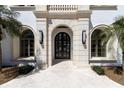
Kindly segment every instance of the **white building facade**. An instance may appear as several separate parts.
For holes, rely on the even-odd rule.
[[[10,7],[12,10],[21,12],[22,14],[26,12],[26,11],[33,12],[34,16],[34,26],[29,25],[25,23],[21,23],[25,26],[23,26],[23,30],[21,31],[22,35],[19,37],[9,37],[9,36],[4,39],[3,39],[2,43],[1,43],[3,47],[2,46],[3,55],[2,53],[3,60],[3,64],[8,65],[24,63],[24,64],[31,63],[38,63],[43,67],[41,68],[46,68],[65,60],[71,60],[74,66],[80,67],[87,66],[91,64],[108,65],[112,65],[117,64],[117,50],[118,44],[116,36],[111,37],[107,44],[102,46],[101,44],[102,40],[100,36],[100,32],[101,34],[104,30],[104,28],[108,28],[109,26],[105,24],[100,24],[94,27],[92,25],[91,19],[92,11],[95,10],[100,10],[98,11],[107,10],[115,10],[118,8],[115,6],[110,6],[82,5],[40,5],[38,6],[12,6]],[[23,20],[29,20],[28,18],[24,18]]]

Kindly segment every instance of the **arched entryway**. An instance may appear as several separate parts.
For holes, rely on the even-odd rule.
[[[91,62],[91,60],[107,60],[107,58],[112,57],[111,52],[109,51],[114,51],[112,47],[110,46],[115,43],[111,42],[111,40],[109,40],[109,41],[105,43],[104,41],[106,38],[106,34],[108,33],[104,30],[108,30],[106,29],[110,27],[109,26],[104,24],[101,24],[96,26],[92,29],[91,28],[90,35],[90,47],[89,45],[90,49],[89,53],[90,57],[89,57]]]
[[[49,42],[49,44],[51,44],[50,48],[49,48],[51,52],[48,52],[52,55],[51,57],[53,58],[48,58],[52,61],[50,61],[50,65],[54,65],[63,61],[68,60],[73,60],[73,33],[71,29],[67,26],[65,26],[61,25],[63,26],[58,26],[52,30],[51,36],[52,42]]]
[[[32,31],[28,29],[28,30],[22,32],[22,34],[20,38],[20,55],[21,57],[25,57],[34,56],[34,36]]]
[[[70,55],[71,49],[70,51],[71,47],[71,44],[70,37],[67,33],[63,32],[58,33],[55,37],[55,42],[54,40],[55,44],[55,50],[54,48],[55,52],[54,51],[55,55],[54,53],[55,56],[55,59],[70,59]]]

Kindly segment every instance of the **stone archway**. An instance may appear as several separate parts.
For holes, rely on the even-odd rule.
[[[17,61],[19,59],[24,57],[27,57],[23,55],[22,57],[21,51],[22,49],[21,49],[22,44],[21,44],[21,38],[22,38],[22,35],[26,35],[28,37],[28,34],[29,36],[31,35],[33,37],[33,40],[34,40],[33,46],[34,46],[33,51],[35,51],[33,52],[34,56],[31,57],[34,59],[34,57],[36,53],[36,39],[38,39],[36,38],[36,33],[34,29],[30,27],[31,26],[23,25],[23,28],[20,31],[21,33],[20,37],[13,37],[13,43],[12,43],[13,50],[12,50],[13,51],[13,60],[16,60]],[[26,40],[26,37],[24,36]],[[29,38],[27,38],[28,40]],[[30,42],[30,39],[29,42]],[[30,32],[28,33],[28,32]],[[27,35],[26,34],[27,34]],[[24,40],[24,39],[23,39]]]
[[[111,37],[107,43],[103,45],[101,45],[102,40],[103,40],[100,34],[104,32],[102,31],[105,31],[106,28],[109,28],[109,26],[104,24],[101,24],[94,27],[94,28],[90,30],[90,35],[89,50],[89,56],[90,60],[111,60],[115,59],[116,50],[115,46],[116,48],[116,42],[115,39],[116,41],[116,36]]]
[[[52,58],[52,62],[51,65],[53,65],[65,60],[72,60],[73,58],[73,33],[71,29],[69,27],[65,26],[58,26],[60,27],[56,27],[52,32],[51,36],[52,38],[50,39],[52,39],[50,51],[51,51]],[[56,50],[57,46],[59,49]]]

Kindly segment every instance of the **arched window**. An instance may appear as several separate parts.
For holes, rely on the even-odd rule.
[[[106,44],[104,45],[102,45],[102,37],[101,36],[102,30],[98,29],[97,29],[95,30],[94,30],[91,36],[91,57],[105,57],[106,55]]]
[[[21,57],[25,57],[34,56],[34,36],[32,31],[31,30],[27,30],[23,32],[20,38],[20,53]]]

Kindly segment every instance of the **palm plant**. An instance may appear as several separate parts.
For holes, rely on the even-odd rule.
[[[111,26],[109,28],[104,29],[103,33],[100,35],[103,36],[103,44],[107,43],[108,41],[112,35],[116,35],[118,40],[118,46],[120,46],[122,48],[122,51],[124,51],[124,17],[117,17],[114,23],[111,24]],[[124,63],[123,63],[123,67],[124,67]],[[105,36],[103,34],[105,34]],[[118,47],[117,47],[118,50]],[[105,36],[107,36],[105,37]]]
[[[112,24],[113,26],[114,31],[115,30],[116,35],[118,39],[118,41],[123,51],[124,51],[124,17],[118,17],[117,19],[116,17],[116,21]]]
[[[1,41],[3,37],[2,38],[2,33],[7,33],[11,36],[19,36],[20,35],[20,31],[19,31],[22,27],[21,21],[20,23],[16,18],[20,15],[19,14],[18,12],[15,12],[2,5],[0,5],[0,26],[3,28],[5,28],[5,30],[3,30],[7,32],[4,32],[3,31],[1,28],[0,32],[1,30],[0,34],[1,32],[0,39],[0,43]],[[1,54],[2,56],[1,48],[1,44],[0,47],[0,70],[2,65],[2,61]]]

